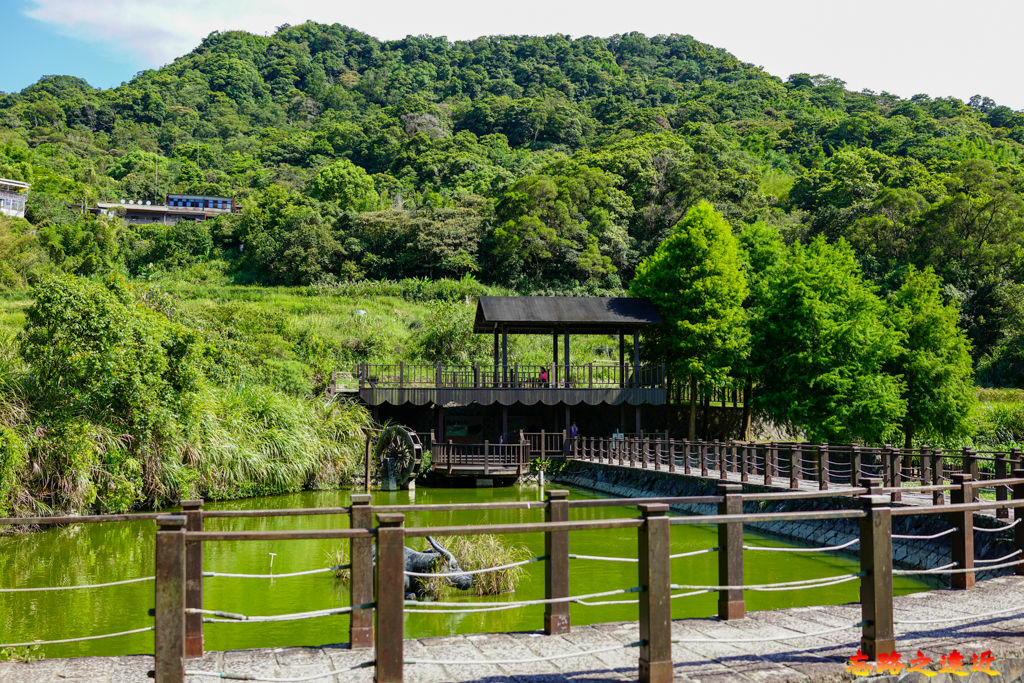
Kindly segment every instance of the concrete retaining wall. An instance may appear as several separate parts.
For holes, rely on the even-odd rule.
[[[663,471],[646,470],[570,460],[553,481],[617,497],[704,496],[716,494],[719,481]],[[859,536],[857,520],[810,520],[769,523],[751,523],[745,526],[761,533],[809,546],[829,546],[841,544]],[[935,540],[893,539],[894,564],[909,569],[926,569],[948,564],[951,560],[950,535]],[[785,501],[752,501],[745,504],[744,512],[816,511],[821,510],[857,509],[859,502],[850,497],[832,497]],[[940,515],[893,517],[893,534],[931,535],[949,528],[946,519]],[[975,559],[991,559],[1004,556],[1014,551],[1012,531],[975,534]],[[715,504],[672,506],[673,511],[700,514],[713,514],[717,512]],[[1004,521],[981,515],[975,515],[975,526],[994,528],[1006,525]],[[783,489],[749,483],[744,485],[744,492],[778,491]],[[1012,568],[978,573],[980,579],[1011,572]],[[845,553],[856,557],[858,546],[854,546]]]

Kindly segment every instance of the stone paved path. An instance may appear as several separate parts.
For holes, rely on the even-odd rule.
[[[859,630],[757,643],[728,641],[809,634],[860,622],[860,608],[856,604],[827,607],[804,607],[751,613],[741,621],[723,622],[716,619],[686,619],[673,622],[673,638],[713,640],[672,645],[677,681],[721,682],[738,681],[828,681],[855,680],[845,671],[846,660],[858,650]],[[480,664],[485,660],[524,659],[613,647],[638,639],[636,623],[616,623],[576,627],[566,636],[547,636],[537,633],[483,634],[405,640],[405,658],[475,662],[464,664],[405,664],[405,680],[411,683],[442,683],[465,681],[544,683],[551,681],[633,681],[637,679],[637,649],[632,648],[542,662],[514,664]],[[993,667],[1003,673],[995,678],[977,671],[968,678],[943,674],[928,678],[915,672],[898,678],[905,683],[998,682],[1024,681],[1024,577],[1006,576],[984,581],[968,591],[941,590],[896,597],[896,620],[951,619],[1015,607],[1010,613],[971,622],[897,626],[897,648],[906,663],[919,650],[936,661],[956,648],[970,664],[971,654],[990,650],[998,658]],[[373,668],[349,669],[372,657],[372,651],[350,651],[346,645],[217,652],[187,663],[188,671],[227,672],[263,678],[294,678],[336,671],[333,675],[315,679],[340,683],[360,683],[373,681]],[[29,663],[0,662],[0,683],[62,681],[98,682],[144,681],[153,661],[150,655],[46,660]],[[207,676],[188,676],[189,683],[218,680]],[[856,680],[895,681],[897,677],[875,676]]]

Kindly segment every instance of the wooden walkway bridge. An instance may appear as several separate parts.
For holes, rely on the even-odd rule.
[[[471,443],[432,443],[432,470],[466,476],[515,476],[530,470],[531,462],[571,460],[705,478],[732,483],[752,483],[781,490],[844,492],[848,495],[864,492],[857,486],[863,484],[874,493],[889,495],[893,503],[921,505],[944,505],[950,485],[966,477],[975,482],[973,493],[976,501],[987,495],[999,501],[1008,500],[1010,493],[1007,485],[991,485],[987,482],[1008,477],[1013,469],[1024,466],[1022,450],[986,451],[924,448],[912,449],[790,442],[693,441],[670,439],[665,435],[617,435],[610,437],[569,437],[563,432],[520,433],[517,444]],[[1010,516],[1007,508],[994,510],[1000,519]]]

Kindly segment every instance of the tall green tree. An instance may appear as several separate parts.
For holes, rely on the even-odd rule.
[[[911,266],[899,290],[890,295],[890,316],[893,327],[906,338],[895,362],[896,369],[904,378],[907,410],[903,423],[905,447],[911,449],[913,437],[918,434],[934,437],[954,437],[967,435],[970,428],[969,416],[975,401],[974,377],[969,342],[958,323],[959,311],[957,307],[943,303],[940,281],[930,267],[920,272]]]
[[[765,277],[766,296],[760,314],[751,318],[751,347],[750,364],[758,385],[753,404],[777,420],[804,431],[808,439],[844,442],[858,439],[879,442],[894,434],[906,412],[902,380],[886,371],[899,355],[901,335],[887,320],[885,306],[862,276],[849,246],[842,240],[832,246],[820,236],[807,245],[796,243]]]
[[[748,341],[743,304],[748,292],[746,280],[741,268],[738,244],[727,221],[707,202],[702,201],[690,210],[652,254],[639,265],[630,293],[650,298],[662,316],[666,326],[648,341],[657,354],[665,359],[671,376],[689,381],[691,392],[689,431],[691,440],[696,437],[696,389],[698,385],[713,385],[725,383],[747,353]]]

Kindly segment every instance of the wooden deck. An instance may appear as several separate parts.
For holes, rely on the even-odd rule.
[[[530,443],[526,439],[519,443],[507,444],[485,442],[480,444],[444,443],[433,444],[431,452],[431,472],[453,476],[492,477],[511,477],[520,476],[529,471],[530,457]]]

